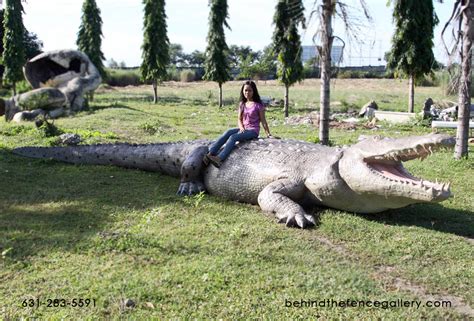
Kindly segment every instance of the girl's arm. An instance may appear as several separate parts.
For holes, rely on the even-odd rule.
[[[245,131],[245,128],[243,122],[243,111],[242,106],[239,106],[238,119],[238,126],[240,131],[239,132],[241,133]]]
[[[260,122],[261,122],[264,129],[267,135],[267,137],[271,138],[272,136],[270,132],[269,127],[266,120],[265,115],[265,108],[262,107],[259,111]]]

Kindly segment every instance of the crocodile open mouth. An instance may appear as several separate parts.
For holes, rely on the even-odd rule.
[[[365,158],[364,160],[371,171],[374,174],[388,180],[394,184],[403,184],[411,187],[415,189],[419,189],[436,197],[450,194],[450,183],[437,182],[433,182],[416,177],[409,173],[405,168],[402,163],[403,162],[415,159],[419,159],[424,160],[427,156],[440,149],[449,148],[441,144],[430,143],[428,144],[419,144],[414,148],[410,148],[394,151],[381,155],[377,155]]]

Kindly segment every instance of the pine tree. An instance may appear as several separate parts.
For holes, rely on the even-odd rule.
[[[42,53],[43,43],[38,37],[36,34],[25,29],[24,39],[25,55],[27,60],[28,60]]]
[[[4,69],[3,62],[1,61],[3,56],[4,49],[3,45],[4,29],[4,10],[2,9],[0,9],[0,88],[2,85]]]
[[[144,38],[142,46],[142,63],[140,69],[141,75],[143,80],[152,82],[154,93],[154,103],[157,103],[157,83],[166,79],[167,73],[167,69],[170,59],[170,43],[167,34],[167,29],[165,7],[165,0],[143,0],[144,6]]]
[[[20,0],[8,0],[6,4],[4,19],[4,28],[3,45],[4,49],[2,62],[5,68],[3,78],[8,82],[12,83],[13,93],[16,96],[16,82],[17,82],[23,79],[22,67],[26,63],[26,59],[24,45],[24,40],[25,28],[22,19],[23,8]]]
[[[101,50],[102,36],[102,20],[100,14],[100,9],[98,8],[95,0],[84,0],[82,8],[82,15],[77,40],[76,42],[79,50],[85,53],[98,70],[102,77],[105,78],[106,74],[103,62],[105,59],[104,55]]]
[[[273,37],[273,47],[276,54],[278,62],[277,69],[277,77],[285,86],[284,113],[286,118],[288,116],[289,94],[289,87],[298,81],[303,80],[303,65],[301,59],[301,42],[298,30],[298,25],[301,24],[304,26],[304,8],[301,0],[279,0],[276,9],[273,22],[275,25],[275,29]]]
[[[209,19],[209,29],[207,39],[208,45],[206,49],[205,70],[204,79],[217,82],[219,85],[219,107],[222,107],[222,84],[231,79],[228,60],[228,52],[229,50],[225,40],[224,26],[231,29],[226,21],[228,17],[228,11],[227,0],[210,0],[210,5],[211,7]]]
[[[435,13],[432,0],[394,0],[393,18],[396,26],[395,32],[392,38],[392,47],[388,59],[387,66],[395,71],[396,75],[409,78],[409,112],[414,112],[414,84],[415,80],[431,72],[435,63],[435,58],[432,50],[433,44],[433,30],[435,26],[439,21]]]
[[[39,40],[36,34],[32,32],[30,32],[24,27],[25,34],[24,32],[24,47],[26,60],[30,59],[41,53],[43,46],[43,41]],[[4,10],[0,8],[0,87],[1,85],[1,81],[3,77],[4,67],[1,61],[1,57],[3,56],[4,49],[3,45],[4,29]]]

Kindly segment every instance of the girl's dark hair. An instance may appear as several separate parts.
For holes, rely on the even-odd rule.
[[[256,86],[255,82],[254,82],[250,80],[246,80],[242,85],[240,92],[240,103],[244,103],[248,101],[247,100],[245,97],[243,92],[245,85],[250,85],[253,91],[253,96],[252,98],[254,102],[262,104],[262,102]]]

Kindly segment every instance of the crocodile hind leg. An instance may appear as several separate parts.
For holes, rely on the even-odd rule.
[[[191,195],[206,191],[205,187],[202,180],[202,173],[203,165],[202,161],[204,156],[208,153],[208,146],[199,146],[190,153],[187,157],[183,163],[181,167],[181,182],[177,194],[180,195]]]
[[[296,182],[289,179],[280,179],[267,185],[260,193],[258,197],[258,203],[263,211],[275,213],[275,216],[279,219],[279,223],[286,223],[287,226],[292,227],[298,227],[304,228],[316,225],[312,215],[307,214],[302,207],[293,199],[301,199],[304,194],[306,188],[303,182]]]

